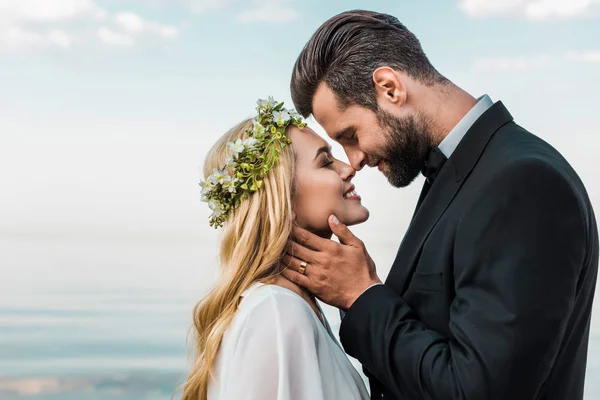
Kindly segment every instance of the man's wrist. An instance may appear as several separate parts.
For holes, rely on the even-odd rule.
[[[357,298],[361,296],[368,290],[373,287],[379,285],[383,285],[383,283],[381,282],[377,282],[372,284],[368,287],[362,292],[361,293]]]
[[[384,285],[383,284],[378,278],[377,281],[375,281],[369,285],[369,286],[364,289],[344,308],[344,310],[348,310],[356,300],[372,287],[380,285]]]

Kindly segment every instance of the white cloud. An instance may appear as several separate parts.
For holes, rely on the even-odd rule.
[[[541,55],[530,56],[508,57],[476,58],[472,66],[472,70],[476,72],[507,72],[528,70],[530,69],[542,67],[548,64],[550,57],[540,54]]]
[[[98,39],[105,44],[111,46],[132,46],[135,44],[135,40],[131,37],[125,34],[117,32],[105,27],[98,29],[97,34]]]
[[[114,18],[115,22],[121,27],[131,32],[135,33],[139,33],[143,31],[145,23],[141,17],[136,14],[129,12],[124,12],[117,14]]]
[[[24,46],[37,46],[43,44],[43,38],[40,34],[29,32],[18,27],[12,26],[8,26],[0,31],[0,45],[10,48],[16,48]]]
[[[247,23],[250,22],[266,22],[279,23],[288,22],[297,19],[299,12],[290,5],[291,0],[179,0],[187,2],[192,12],[199,14],[212,11],[225,10],[232,10],[235,17],[238,21]]]
[[[600,50],[591,50],[589,51],[572,51],[567,53],[566,56],[567,59],[572,61],[579,62],[600,63]]]
[[[582,63],[600,63],[600,49],[596,50],[578,51],[570,51],[560,54],[546,55],[548,54],[542,54],[527,56],[501,57],[485,57],[475,58],[471,66],[471,71],[482,73],[500,73],[522,71],[545,67],[551,62],[558,62],[562,61]]]
[[[294,9],[285,4],[283,1],[264,1],[255,8],[245,11],[237,15],[237,20],[244,22],[288,22],[294,20],[298,17],[299,13]]]
[[[32,48],[36,49],[54,47],[65,49],[71,49],[76,44],[96,41],[106,45],[115,46],[131,46],[144,40],[169,39],[176,39],[181,32],[176,27],[146,20],[139,15],[129,12],[119,12],[112,16],[106,11],[99,7],[95,0],[0,0],[0,49],[15,49]]]
[[[157,34],[162,37],[165,38],[169,39],[178,37],[180,33],[179,29],[176,28],[171,26],[163,26],[158,29]]]
[[[199,14],[208,11],[212,11],[222,9],[241,2],[243,0],[187,0],[189,4],[191,11]]]
[[[49,33],[48,38],[50,42],[57,46],[65,49],[71,47],[73,41],[70,35],[65,32],[61,30],[54,30]]]
[[[0,4],[2,11],[0,21],[17,22],[21,21],[44,22],[67,20],[85,17],[102,18],[106,13],[95,4],[93,0],[0,0]]]
[[[534,20],[565,19],[579,17],[592,13],[600,4],[600,0],[460,0],[459,5],[467,14],[473,17],[486,17],[494,15],[519,16]]]
[[[157,36],[169,39],[175,38],[179,36],[179,31],[176,27],[161,24],[156,22],[144,20],[141,16],[131,12],[123,12],[115,15],[114,20],[117,26],[126,31],[132,34],[138,35],[145,34],[152,36]]]
[[[72,42],[68,34],[58,29],[51,29],[48,33],[31,28],[37,24],[51,25],[80,18],[101,19],[104,13],[92,0],[56,0],[52,1],[42,0],[0,0],[0,46],[13,49],[28,47],[38,48],[48,46],[55,46],[63,48],[69,48]]]

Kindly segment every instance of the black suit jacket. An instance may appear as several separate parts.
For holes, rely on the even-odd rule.
[[[582,399],[592,303],[598,267],[598,233],[592,208],[584,186],[572,168],[554,148],[516,124],[502,103],[496,103],[478,119],[443,166],[407,231],[385,284],[369,288],[347,311],[340,328],[340,339],[347,353],[360,361],[370,376],[373,398],[409,400],[434,399],[571,400]]]

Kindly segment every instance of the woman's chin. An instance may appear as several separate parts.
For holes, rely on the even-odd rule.
[[[364,222],[368,220],[370,214],[368,209],[366,207],[362,206],[361,205],[361,210],[356,212],[351,215],[347,215],[341,222],[348,226],[351,226],[359,224]]]

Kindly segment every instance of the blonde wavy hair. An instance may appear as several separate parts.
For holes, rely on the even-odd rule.
[[[206,400],[208,387],[213,375],[213,367],[225,332],[235,315],[241,294],[256,282],[270,282],[282,272],[279,262],[291,233],[293,220],[292,199],[295,160],[292,146],[286,146],[280,154],[280,160],[264,179],[263,187],[240,204],[225,222],[219,246],[219,261],[221,272],[219,279],[212,289],[194,308],[192,332],[194,337],[194,354],[193,365],[186,380],[182,386],[182,400]],[[203,171],[206,180],[214,168],[221,169],[230,153],[227,144],[239,138],[244,139],[245,131],[252,127],[252,119],[247,119],[230,130],[218,140],[209,152],[205,161]]]

